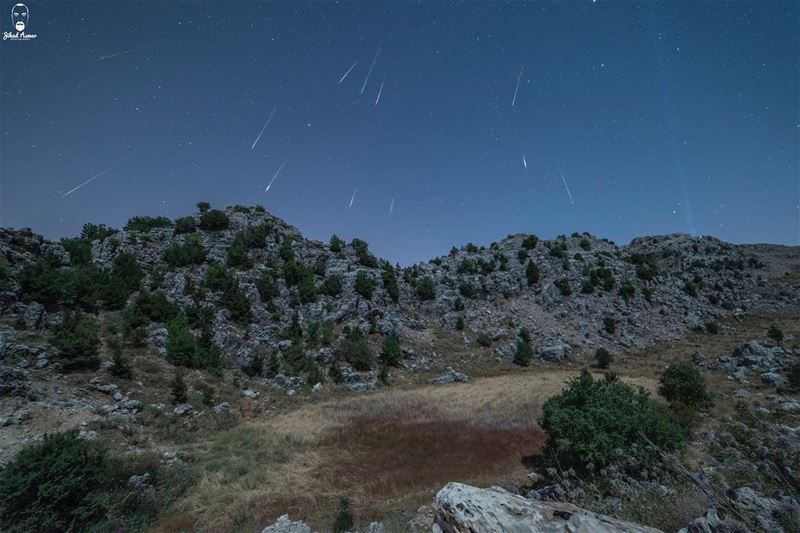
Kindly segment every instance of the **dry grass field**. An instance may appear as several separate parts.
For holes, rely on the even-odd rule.
[[[318,398],[305,401],[272,398],[264,413],[248,413],[239,425],[184,445],[183,451],[192,457],[203,473],[200,482],[154,528],[161,531],[197,530],[200,523],[203,531],[256,531],[285,512],[323,531],[329,529],[340,498],[348,497],[361,523],[391,515],[398,518],[385,524],[390,531],[400,530],[419,505],[429,503],[436,491],[448,481],[460,481],[481,486],[523,484],[528,478],[520,459],[539,450],[545,440],[536,423],[545,400],[560,391],[567,380],[575,376],[580,366],[592,364],[588,354],[578,355],[568,366],[537,364],[525,370],[499,363],[493,376],[485,366],[469,383],[439,386],[406,377],[395,386],[360,395],[338,393],[327,386]],[[644,387],[655,395],[659,375],[670,362],[691,360],[692,352],[702,350],[709,360],[726,354],[745,341],[764,337],[768,326],[774,323],[796,335],[800,318],[796,315],[781,318],[757,317],[723,324],[720,335],[690,333],[685,340],[621,356],[612,367],[623,381]],[[729,397],[736,384],[717,373],[706,373],[715,393]],[[731,409],[731,402],[718,402],[707,416],[717,418]]]

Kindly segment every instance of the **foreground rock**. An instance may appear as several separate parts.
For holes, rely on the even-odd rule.
[[[444,533],[523,533],[542,532],[555,533],[559,532],[582,533],[658,533],[659,530],[619,520],[587,511],[567,503],[547,502],[532,500],[510,493],[498,487],[483,489],[473,487],[459,483],[448,483],[436,496],[437,507],[432,531]]]

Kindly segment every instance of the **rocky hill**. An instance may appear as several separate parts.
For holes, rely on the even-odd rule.
[[[300,334],[332,328],[337,335],[345,327],[366,337],[397,336],[400,340],[456,330],[466,346],[476,342],[494,348],[497,357],[514,358],[521,329],[526,332],[537,356],[545,360],[560,360],[575,352],[603,346],[616,350],[636,348],[681,335],[689,329],[714,329],[721,318],[763,310],[780,311],[797,303],[799,251],[792,248],[737,246],[713,238],[676,235],[637,238],[625,247],[584,233],[543,241],[532,235],[512,235],[485,248],[467,244],[429,262],[401,269],[373,256],[365,242],[355,238],[348,244],[334,235],[328,244],[304,239],[298,230],[260,208],[236,206],[219,212],[203,206],[203,211],[174,221],[162,218],[136,217],[121,232],[88,224],[79,238],[50,242],[28,230],[0,230],[0,256],[4,278],[0,295],[3,316],[29,328],[51,330],[61,323],[63,306],[94,312],[128,306],[131,315],[140,315],[124,324],[129,342],[143,341],[154,350],[166,353],[167,322],[182,312],[198,338],[204,329],[227,363],[301,376],[316,365],[327,370],[336,358],[331,347],[307,341],[301,357],[291,347]],[[110,297],[93,287],[104,274],[116,285],[114,261],[131,257],[143,275],[126,289],[117,286]],[[377,365],[376,361],[338,361],[365,371]]]
[[[341,496],[356,494],[360,510],[372,518],[420,525],[386,530],[473,531],[472,520],[491,531],[507,529],[506,519],[491,510],[468,517],[460,510],[491,501],[506,509],[506,499],[527,513],[515,527],[528,531],[537,520],[560,529],[605,524],[612,530],[650,530],[621,520],[674,531],[698,519],[696,531],[717,530],[716,509],[756,530],[789,531],[800,516],[796,478],[800,433],[790,425],[800,418],[793,382],[800,382],[800,349],[795,343],[800,309],[800,248],[769,245],[733,245],[714,238],[679,235],[643,237],[621,246],[585,233],[543,240],[534,235],[511,235],[484,248],[468,243],[426,263],[401,268],[374,256],[363,240],[316,242],[260,207],[235,206],[219,211],[201,202],[196,213],[177,219],[135,216],[120,230],[87,223],[79,236],[53,243],[27,229],[0,229],[0,465],[0,492],[17,494],[20,482],[33,487],[58,477],[49,470],[54,455],[98,443],[107,444],[121,464],[96,479],[97,490],[110,494],[95,518],[82,507],[58,524],[92,524],[119,531],[140,530],[158,519],[156,530],[256,530],[274,522],[266,531],[322,531]],[[528,453],[541,458],[548,433],[578,429],[580,438],[561,438],[563,449],[584,440],[605,449],[600,468],[580,454],[567,469],[528,465]],[[569,415],[537,418],[571,378],[600,398],[601,416],[564,406]],[[688,487],[681,471],[638,438],[639,423],[665,428],[665,444],[690,454],[698,469]],[[652,400],[669,365],[677,364],[679,386],[701,395],[698,405]],[[0,527],[41,523],[0,501]],[[614,355],[613,372],[595,380],[578,370]],[[450,485],[430,507],[425,505],[446,482],[501,485],[514,493]],[[612,445],[596,435],[610,419]],[[44,471],[42,480],[26,472]]]

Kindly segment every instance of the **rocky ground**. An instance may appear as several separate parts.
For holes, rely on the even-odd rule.
[[[92,235],[79,244],[90,254],[78,264],[75,245],[49,242],[28,230],[0,230],[0,462],[8,463],[20,449],[50,432],[78,427],[84,439],[104,439],[129,452],[158,451],[166,465],[181,460],[200,470],[202,481],[157,522],[157,530],[258,530],[287,513],[271,531],[327,530],[340,496],[350,496],[359,524],[371,531],[429,529],[434,520],[442,531],[476,530],[452,513],[454,493],[465,499],[487,497],[486,493],[447,487],[430,506],[431,498],[450,480],[485,486],[500,484],[539,515],[597,525],[565,504],[578,505],[595,518],[609,515],[608,531],[675,530],[688,526],[690,531],[791,531],[797,523],[800,398],[787,385],[787,371],[800,360],[800,249],[766,245],[732,245],[713,238],[678,235],[639,238],[624,247],[583,233],[547,241],[519,234],[485,247],[466,245],[427,263],[399,269],[374,257],[362,241],[320,243],[304,239],[296,229],[259,208],[234,207],[225,209],[226,227],[205,230],[203,213],[195,213],[181,223]],[[544,437],[536,424],[542,404],[601,347],[617,355],[613,368],[624,380],[655,391],[658,375],[669,362],[690,361],[705,373],[718,400],[702,418],[685,453],[640,465],[636,449],[603,472],[604,486],[573,472],[531,472],[521,458],[537,451]],[[127,311],[143,293],[161,296],[187,316],[209,313],[210,343],[222,353],[222,370],[185,369],[188,397],[177,406],[171,402],[170,383],[176,367],[167,360],[168,324],[156,316],[143,325],[143,347],[128,341],[122,350],[132,367],[131,378],[115,377],[108,342],[99,346],[100,367],[66,371],[52,340],[71,305],[97,317],[103,340],[121,333]],[[131,254],[145,275],[122,309],[95,302],[66,304],[32,298],[47,291],[30,280],[31,265],[47,262],[55,272],[52,283],[80,272],[79,264],[111,272],[116,256]],[[369,370],[341,354],[348,330],[361,331],[369,349]],[[381,346],[391,335],[400,338],[401,358],[381,377]],[[227,265],[238,287],[231,295],[208,281],[214,265]],[[534,357],[527,369],[514,364],[521,342],[529,345]],[[330,328],[331,341],[312,341],[310,332]],[[298,344],[308,364],[300,368],[292,363]],[[767,336],[770,325],[786,333],[779,343]],[[477,530],[510,531],[515,527],[501,524]],[[201,255],[175,257],[198,245]],[[204,337],[203,326],[192,323],[194,336]],[[79,281],[66,292],[81,294]],[[286,334],[298,325],[303,337]],[[452,462],[431,459],[452,455]]]

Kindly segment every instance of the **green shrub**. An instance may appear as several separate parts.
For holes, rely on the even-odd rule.
[[[337,254],[342,252],[346,242],[334,234],[330,239],[329,245],[332,252]]]
[[[374,289],[374,283],[366,272],[366,271],[361,270],[357,272],[355,283],[355,289],[358,294],[367,300],[371,300]]]
[[[175,222],[174,228],[175,234],[181,234],[192,233],[196,231],[197,225],[193,217],[189,216],[178,218]]]
[[[525,237],[522,241],[522,248],[526,250],[530,250],[534,249],[537,245],[539,241],[538,236],[532,234]]]
[[[646,281],[650,281],[654,279],[658,274],[658,270],[656,266],[652,264],[648,263],[642,263],[636,265],[636,274],[638,278]]]
[[[337,348],[337,356],[349,363],[356,371],[366,371],[371,369],[373,365],[373,357],[366,340],[360,330],[356,329],[344,331],[344,337]]]
[[[62,323],[51,338],[50,343],[59,351],[63,369],[68,370],[95,367],[99,364],[98,351],[100,343],[98,322],[92,316],[77,314],[66,314]]]
[[[708,391],[705,378],[699,370],[690,364],[686,363],[677,363],[669,365],[660,378],[658,393],[670,402],[680,402],[695,409],[703,410],[711,406],[712,402],[711,396]]]
[[[174,374],[172,381],[170,382],[171,398],[172,404],[175,405],[186,403],[188,400],[187,391],[187,387],[183,378],[183,372],[180,368],[176,368]]]
[[[614,357],[609,351],[604,348],[598,348],[595,353],[595,359],[598,367],[602,369],[607,369],[613,361]]]
[[[540,425],[549,435],[546,452],[555,457],[559,463],[565,466],[583,467],[589,462],[600,468],[618,458],[617,453],[633,444],[645,444],[645,437],[664,450],[671,451],[683,446],[686,437],[683,431],[670,417],[668,410],[662,405],[651,399],[643,388],[636,389],[612,378],[595,381],[585,368],[579,375],[568,382],[567,387],[562,393],[547,400],[544,405]]]
[[[135,216],[128,220],[124,228],[126,231],[149,232],[154,229],[170,227],[172,223],[168,218],[161,216],[156,217],[146,216]]]
[[[34,301],[50,308],[58,304],[61,298],[61,293],[58,280],[59,276],[58,272],[50,258],[46,258],[27,264],[19,271],[17,278],[20,285],[21,293],[21,297],[24,302],[30,302]]]
[[[189,235],[183,244],[176,244],[165,250],[164,259],[171,269],[201,264],[205,259],[205,252],[198,235]]]
[[[793,364],[787,371],[787,379],[790,386],[794,389],[800,389],[800,364]]]
[[[0,523],[4,531],[81,531],[103,517],[105,499],[101,492],[106,484],[105,459],[102,449],[79,437],[76,429],[64,433],[47,434],[41,442],[23,449],[15,459],[0,472]]]
[[[432,278],[428,276],[426,276],[417,283],[416,290],[417,296],[423,301],[435,299],[436,293],[436,289],[435,284]]]
[[[228,250],[227,259],[227,264],[235,268],[242,269],[248,269],[252,267],[252,263],[249,256],[249,249],[239,234],[235,238]]]
[[[168,468],[162,466],[157,454],[116,454],[100,441],[90,441],[80,438],[77,429],[62,433],[48,434],[41,441],[26,447],[0,472],[0,530],[15,533],[39,531],[135,531],[147,529],[147,525],[161,511],[169,507],[195,480],[192,469],[186,463],[180,462]],[[150,474],[150,486],[144,491],[128,484],[129,477],[144,473]]]
[[[778,343],[782,342],[784,338],[783,332],[778,327],[773,324],[769,328],[767,333],[768,337]]]
[[[569,280],[565,278],[562,278],[555,281],[554,285],[559,289],[562,296],[568,296],[572,294],[572,289]]]
[[[340,502],[340,507],[333,525],[333,533],[342,533],[353,530],[355,526],[355,522],[353,514],[350,509],[350,505],[347,498],[342,498]]]
[[[636,290],[634,285],[629,281],[624,281],[620,287],[619,293],[622,297],[626,303],[635,295]]]
[[[483,347],[487,347],[491,346],[492,340],[490,336],[488,334],[484,333],[479,333],[476,339],[476,341],[479,345]]]
[[[396,335],[389,335],[384,338],[382,347],[381,358],[381,363],[387,366],[394,367],[398,365],[401,359],[402,355],[399,339]]]
[[[233,283],[235,279],[235,274],[223,264],[215,262],[208,265],[204,282],[208,288],[213,291],[223,291]]]
[[[465,327],[465,323],[463,315],[459,315],[456,319],[456,325],[455,323],[456,330],[461,331],[463,331]]]
[[[293,246],[293,241],[292,236],[286,235],[281,242],[281,246],[279,251],[279,255],[282,260],[286,263],[294,261],[295,257]]]
[[[579,246],[585,251],[587,251],[591,250],[591,242],[586,238],[582,238],[579,242]]]
[[[219,302],[231,312],[231,319],[236,323],[240,325],[247,325],[252,317],[251,312],[250,303],[244,291],[240,286],[238,280],[234,279],[232,283],[226,287]]]
[[[79,265],[88,265],[91,261],[92,257],[91,252],[91,242],[87,239],[77,238],[61,239],[61,244],[70,256],[70,264],[74,266]]]
[[[201,201],[196,204],[196,208],[197,206],[199,213],[203,213],[207,212],[210,208],[210,204],[209,202]]]
[[[317,290],[315,285],[313,272],[309,268],[304,268],[298,286],[298,296],[302,304],[310,303],[316,300]]]
[[[117,233],[119,231],[101,224],[97,224],[87,223],[83,225],[80,237],[89,241],[99,240],[102,241],[108,237]]]
[[[605,317],[603,321],[604,330],[609,334],[615,334],[616,328],[618,321],[611,317]]]
[[[399,287],[395,271],[392,267],[387,265],[382,271],[382,279],[385,289],[393,302],[397,303],[399,300]]]
[[[533,358],[533,351],[529,341],[524,341],[526,340],[522,339],[517,342],[515,356],[514,354],[513,362],[518,365],[525,367],[529,366]]]
[[[475,298],[477,292],[475,288],[471,283],[467,282],[463,282],[459,284],[459,293],[466,298]]]
[[[279,296],[280,292],[271,272],[264,272],[259,279],[256,284],[257,289],[261,298],[264,303],[269,303],[274,298]]]
[[[339,296],[342,292],[343,285],[342,284],[342,279],[341,275],[337,274],[332,274],[327,276],[323,282],[321,289],[320,289],[323,294],[334,297]]]
[[[168,361],[177,366],[185,366],[195,368],[205,368],[213,371],[219,369],[221,364],[219,350],[211,344],[209,336],[211,331],[206,332],[204,341],[200,344],[191,331],[183,314],[180,314],[167,325],[168,335],[166,347],[167,352],[166,357]]]
[[[199,226],[202,230],[209,231],[219,231],[227,229],[229,226],[230,222],[228,217],[224,211],[214,209],[201,213]]]
[[[706,333],[714,335],[719,333],[720,329],[720,327],[718,323],[714,321],[707,321],[705,324],[705,329]]]
[[[373,268],[378,266],[376,258],[371,253],[368,248],[368,244],[364,241],[360,239],[355,238],[351,241],[351,245],[354,249],[359,262],[363,266]]]
[[[118,337],[113,336],[108,339],[106,343],[112,354],[112,360],[113,364],[110,368],[110,372],[114,377],[127,380],[132,380],[132,371],[127,360],[123,354],[122,343]]]

